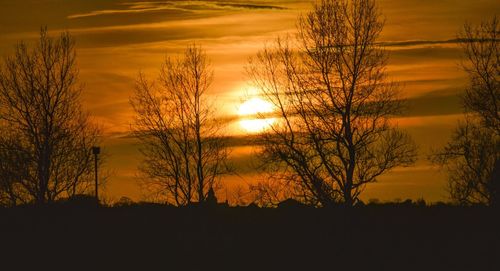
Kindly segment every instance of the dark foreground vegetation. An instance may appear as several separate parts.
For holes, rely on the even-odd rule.
[[[180,208],[149,204],[114,207],[76,206],[61,204],[44,208],[20,207],[0,210],[1,253],[2,265],[12,267],[4,270],[27,270],[31,267],[41,270],[65,269],[110,270],[130,269],[139,270],[362,270],[500,270],[500,227],[498,210],[482,207],[456,207],[441,205],[426,207],[407,204],[370,205],[351,208],[318,208],[296,207],[265,208],[249,207],[184,207]]]

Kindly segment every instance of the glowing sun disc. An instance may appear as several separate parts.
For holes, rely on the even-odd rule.
[[[241,104],[239,108],[239,115],[244,116],[252,115],[256,115],[260,113],[268,113],[273,112],[272,104],[266,101],[256,97],[251,99],[250,99]]]
[[[246,101],[239,106],[238,114],[244,118],[240,120],[240,126],[248,132],[254,133],[262,131],[270,125],[274,123],[275,119],[273,118],[268,118],[262,119],[258,118],[258,114],[267,113],[273,112],[273,108],[272,104],[266,101],[256,97]]]

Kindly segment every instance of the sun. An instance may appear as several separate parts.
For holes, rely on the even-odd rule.
[[[242,103],[239,108],[239,115],[241,116],[256,115],[260,113],[268,113],[273,112],[273,108],[272,104],[260,98],[254,97]]]
[[[274,123],[275,118],[260,118],[258,114],[272,113],[274,110],[272,104],[258,97],[254,97],[242,103],[239,108],[238,113],[241,117],[240,124],[242,128],[248,132],[255,133],[263,131],[265,128]]]

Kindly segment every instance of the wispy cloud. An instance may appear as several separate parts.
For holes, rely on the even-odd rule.
[[[126,14],[141,13],[155,11],[167,10],[171,10],[174,8],[167,6],[160,6],[158,7],[142,8],[132,9],[134,8],[126,9],[102,10],[93,11],[88,13],[85,13],[70,15],[66,18],[71,19],[75,19],[89,17],[104,15],[119,14]]]
[[[190,12],[203,11],[244,9],[259,10],[283,10],[287,8],[275,5],[244,3],[246,4],[231,2],[219,2],[197,1],[145,1],[143,2],[125,2],[117,4],[124,9],[115,9],[97,10],[85,13],[74,14],[67,16],[68,19],[72,19],[117,14],[129,14],[140,13],[155,12],[169,10],[192,11]]]
[[[217,6],[226,7],[236,8],[245,9],[273,9],[282,10],[286,9],[286,8],[279,6],[269,5],[249,4],[228,3],[227,3],[218,3]]]

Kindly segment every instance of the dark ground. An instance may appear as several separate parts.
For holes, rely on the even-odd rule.
[[[276,209],[242,208],[179,208],[155,206],[139,206],[104,208],[55,206],[43,208],[23,207],[11,209],[0,209],[0,270],[50,270],[54,269],[73,270],[302,270],[500,270],[500,211],[483,207],[465,208],[443,206],[429,207],[371,206],[346,209],[280,208]]]

